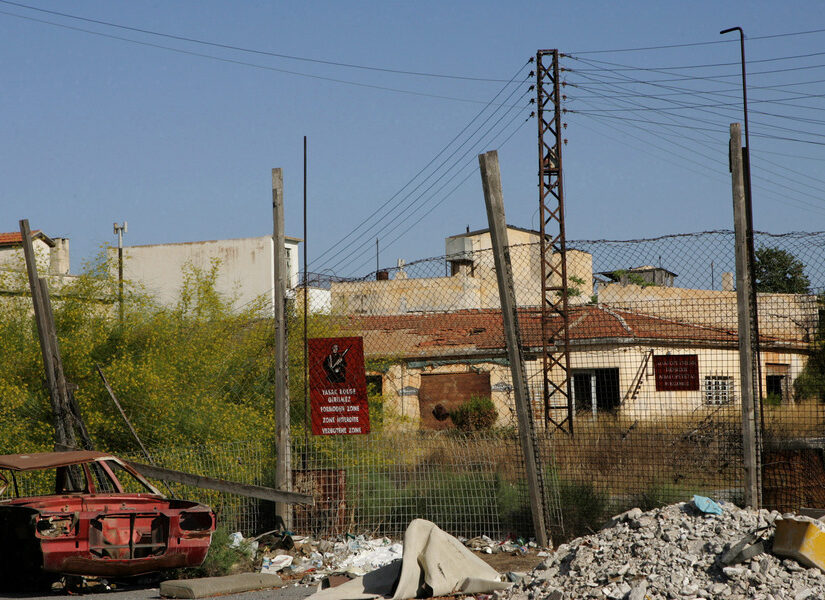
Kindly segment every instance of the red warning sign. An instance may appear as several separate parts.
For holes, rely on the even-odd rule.
[[[362,337],[347,337],[345,338],[316,338],[308,340],[309,380],[311,409],[312,435],[348,435],[369,433],[370,429]]]
[[[656,391],[694,391],[699,390],[699,380],[698,355],[657,355],[653,357]]]

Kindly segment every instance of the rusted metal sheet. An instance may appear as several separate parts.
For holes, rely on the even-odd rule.
[[[455,428],[448,414],[475,396],[490,398],[491,394],[490,373],[463,372],[465,373],[422,374],[419,392],[420,415],[421,429],[436,430]]]
[[[311,531],[315,533],[337,534],[348,531],[346,495],[346,471],[341,469],[309,469],[309,470],[293,470],[293,480],[295,489],[314,498],[315,502],[313,507],[307,507],[295,506],[294,511],[294,525],[296,529],[303,531]]]
[[[0,455],[0,469],[20,471],[55,468],[59,466],[65,466],[103,459],[114,459],[113,455],[101,452],[84,450],[73,450],[75,451]]]

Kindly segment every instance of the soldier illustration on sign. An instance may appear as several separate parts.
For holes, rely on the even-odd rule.
[[[346,379],[346,361],[345,357],[350,348],[345,349],[343,352],[339,352],[339,346],[333,343],[330,354],[325,359],[323,363],[323,367],[326,373],[327,380],[331,383],[344,383]]]

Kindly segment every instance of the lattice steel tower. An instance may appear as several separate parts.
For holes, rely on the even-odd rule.
[[[539,177],[541,232],[540,253],[542,288],[541,320],[544,415],[547,429],[554,427],[573,434],[573,415],[574,409],[570,381],[568,290],[563,190],[559,52],[555,50],[538,50],[536,57],[538,142],[539,146]]]

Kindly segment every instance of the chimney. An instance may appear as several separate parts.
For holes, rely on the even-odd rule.
[[[50,248],[49,275],[68,275],[70,267],[69,260],[69,238],[54,238],[55,246]]]
[[[730,292],[734,291],[734,274],[731,272],[723,272],[721,279],[722,290]]]

